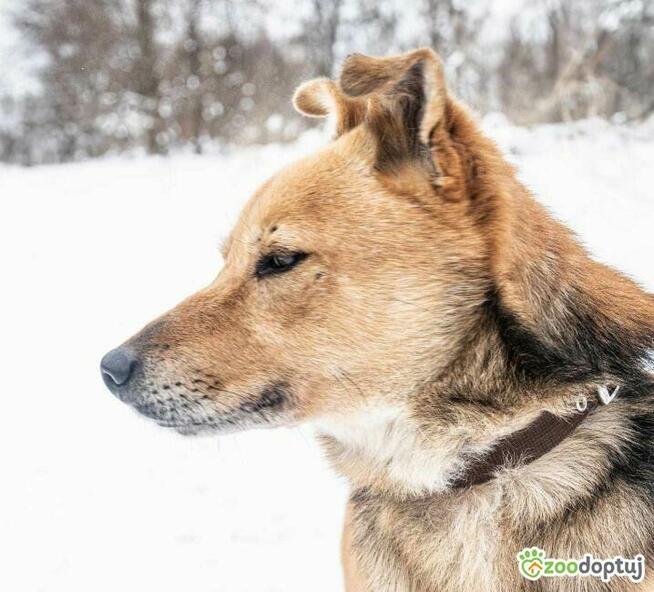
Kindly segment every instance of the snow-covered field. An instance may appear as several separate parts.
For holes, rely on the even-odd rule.
[[[339,542],[345,487],[327,468],[308,431],[262,431],[214,439],[187,439],[165,432],[133,414],[106,391],[97,372],[100,356],[158,314],[209,281],[220,266],[218,247],[251,190],[276,168],[325,141],[314,131],[292,146],[249,149],[227,156],[119,159],[34,169],[0,168],[0,195],[2,426],[0,430],[0,591],[114,592],[119,591],[268,592],[331,592],[341,589]],[[521,176],[559,217],[570,223],[599,258],[620,268],[654,291],[653,247],[654,205],[654,127],[618,128],[597,122],[523,130],[488,120],[487,127],[521,167]]]

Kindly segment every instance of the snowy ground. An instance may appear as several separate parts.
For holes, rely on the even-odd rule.
[[[324,141],[314,132],[292,146],[252,149],[229,156],[179,156],[168,159],[107,160],[83,164],[32,169],[0,168],[0,240],[2,292],[0,309],[3,425],[0,431],[0,590],[78,592],[155,591],[232,592],[331,592],[341,589],[339,542],[345,487],[327,468],[309,433],[298,431],[264,431],[213,439],[190,440],[165,432],[136,416],[111,396],[101,383],[97,366],[101,355],[155,316],[210,280],[219,266],[218,246],[251,190],[278,167]],[[654,127],[625,130],[596,122],[523,130],[488,121],[487,127],[521,167],[522,176],[558,216],[571,224],[598,257],[619,267],[654,291],[653,245]]]

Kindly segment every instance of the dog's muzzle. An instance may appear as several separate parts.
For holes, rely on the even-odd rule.
[[[142,415],[157,422],[161,426],[174,429],[184,434],[209,433],[225,433],[252,426],[271,426],[289,422],[288,410],[291,393],[286,381],[272,381],[256,388],[254,393],[245,392],[228,406],[220,401],[222,386],[217,377],[180,367],[173,369],[169,358],[164,359],[157,355],[155,345],[132,340],[108,353],[101,359],[100,368],[104,383],[116,397]]]

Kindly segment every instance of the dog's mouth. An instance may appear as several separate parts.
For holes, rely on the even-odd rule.
[[[244,417],[237,419],[229,416],[222,418],[220,416],[202,421],[181,418],[172,420],[157,418],[146,417],[153,420],[158,426],[178,433],[185,436],[206,435],[224,435],[242,430],[255,423]],[[257,425],[261,424],[257,421]]]
[[[219,432],[225,433],[225,430],[213,422],[175,422],[155,420],[160,427],[175,431],[180,434],[186,436],[192,436],[204,434],[208,435]]]
[[[227,434],[255,427],[274,427],[291,423],[292,408],[290,390],[287,384],[282,382],[275,382],[254,391],[240,394],[230,391],[229,403],[221,401],[220,393],[209,395],[201,392],[171,391],[154,388],[150,385],[132,385],[129,393],[116,393],[120,398],[142,416],[146,417],[161,427],[186,435],[194,435]]]

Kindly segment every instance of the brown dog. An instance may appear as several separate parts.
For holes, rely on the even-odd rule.
[[[492,142],[484,137],[467,111],[448,94],[438,56],[428,49],[382,59],[355,55],[347,59],[339,81],[314,80],[299,87],[294,103],[305,115],[334,118],[336,137],[323,151],[299,161],[264,184],[247,205],[225,248],[225,266],[212,284],[180,304],[102,360],[103,377],[113,393],[159,423],[184,433],[225,432],[247,428],[313,422],[336,469],[348,477],[352,485],[343,546],[348,591],[481,592],[528,590],[654,590],[654,380],[646,365],[654,344],[654,300],[627,278],[591,260],[573,237],[532,199]],[[517,556],[524,547],[541,547],[551,559],[638,557],[644,574],[613,573],[611,578],[580,574],[549,577],[534,562],[548,559],[528,553],[530,578],[520,571]]]

